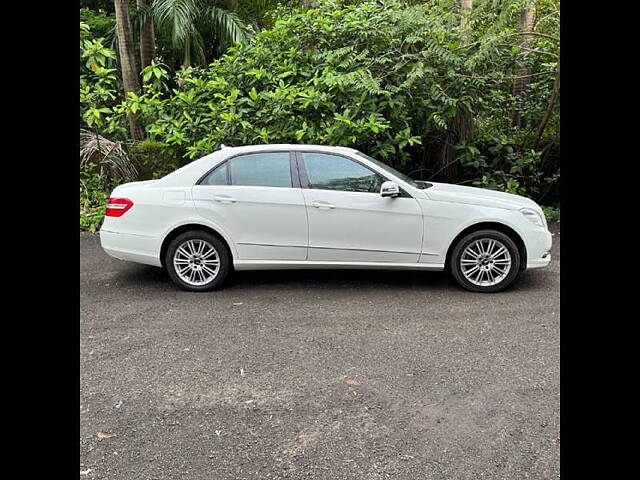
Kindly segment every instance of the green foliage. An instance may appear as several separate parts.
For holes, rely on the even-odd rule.
[[[161,89],[165,86],[164,81],[167,77],[167,70],[165,65],[157,63],[153,60],[152,60],[150,65],[149,65],[142,70],[142,79],[145,84],[150,84],[157,89]]]
[[[560,222],[560,207],[556,207],[550,206],[551,207],[543,206],[542,209],[548,222]]]
[[[113,107],[122,101],[121,93],[121,83],[117,75],[117,70],[109,67],[115,67],[116,53],[104,45],[104,38],[94,38],[88,24],[81,22],[81,29],[80,56],[81,60],[80,85],[80,123],[82,128],[88,128],[93,130],[100,129],[109,134],[123,136],[127,134],[122,119],[114,114]]]
[[[104,38],[109,42],[113,40],[115,33],[115,16],[113,12],[107,12],[103,10],[99,10],[88,8],[80,8],[80,21],[85,24],[95,37]],[[110,6],[113,11],[113,1]]]
[[[94,232],[99,229],[104,217],[104,213],[110,189],[105,188],[103,180],[99,173],[93,171],[87,166],[80,168],[80,230]]]
[[[205,69],[191,69],[181,73],[180,87],[160,96],[155,89],[142,97],[141,108],[148,133],[168,144],[183,148],[187,158],[197,158],[225,144],[232,145],[259,143],[315,143],[354,146],[401,166],[409,159],[408,149],[422,142],[422,136],[431,130],[446,128],[446,121],[462,109],[471,109],[472,98],[467,94],[454,99],[440,83],[440,77],[460,65],[458,57],[449,53],[445,46],[450,43],[439,21],[425,14],[427,8],[422,6],[407,10],[396,2],[387,3],[384,8],[374,1],[344,6],[340,1],[326,1],[319,9],[298,11],[277,21],[273,29],[259,33],[252,42],[231,48],[223,58]]]
[[[250,24],[255,31],[259,31],[267,28],[271,28],[277,16],[274,9],[279,6],[280,8],[279,13],[289,12],[294,8],[299,7],[301,3],[299,0],[245,0],[238,3],[238,15],[249,24]]]
[[[207,51],[211,51],[211,43],[215,43],[220,51],[236,42],[246,41],[251,36],[251,29],[236,13],[227,9],[223,2],[214,2],[202,0],[155,0],[151,6],[150,11],[160,36],[168,43],[168,51],[181,56],[181,62],[182,66],[200,65],[207,64]]]
[[[480,177],[472,182],[474,186],[503,191],[515,194],[523,195],[539,193],[538,189],[542,182],[542,171],[540,167],[541,160],[540,153],[532,150],[519,150],[513,140],[504,135],[484,139],[480,139],[475,146],[469,145],[458,145],[459,158],[464,170]]]
[[[98,69],[106,66],[109,60],[115,60],[116,56],[114,51],[104,46],[102,37],[100,38],[91,40],[87,39],[83,41],[83,47],[81,57],[85,62],[85,66],[95,72]],[[84,32],[89,32],[89,30],[85,28]]]
[[[173,148],[164,143],[150,139],[146,139],[130,147],[129,154],[133,156],[140,171],[140,179],[153,179],[160,178],[164,176],[183,165],[183,164]]]

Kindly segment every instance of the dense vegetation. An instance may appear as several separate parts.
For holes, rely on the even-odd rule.
[[[312,2],[161,0],[130,2],[115,0],[116,8],[129,7],[129,42],[123,34],[122,15],[107,1],[81,2],[81,130],[81,228],[95,229],[99,224],[106,191],[119,182],[158,177],[225,144],[310,143],[353,146],[417,178],[476,185],[527,195],[544,205],[559,205],[559,0],[506,0],[358,1],[324,0]]]

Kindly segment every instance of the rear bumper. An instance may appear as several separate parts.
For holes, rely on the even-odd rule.
[[[148,236],[128,234],[113,232],[101,229],[100,234],[101,245],[105,252],[111,256],[123,260],[161,267],[160,254],[160,243],[159,238]]]
[[[552,234],[547,231],[538,230],[529,234],[527,238],[527,269],[542,268],[548,266],[551,260]]]

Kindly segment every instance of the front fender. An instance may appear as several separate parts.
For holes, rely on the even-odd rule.
[[[486,223],[497,223],[510,228],[525,240],[523,228],[518,223],[514,217],[517,211],[513,210],[450,202],[444,202],[428,200],[419,200],[423,209],[424,223],[424,230],[422,250],[419,263],[431,263],[444,264],[449,250],[453,242],[463,231],[475,225]]]

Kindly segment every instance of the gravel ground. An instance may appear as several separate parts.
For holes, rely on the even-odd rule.
[[[80,234],[80,365],[80,478],[121,479],[242,479],[275,478],[359,479],[559,479],[559,323],[560,235],[554,236],[553,261],[547,269],[525,272],[509,291],[492,295],[464,292],[443,274],[430,272],[332,271],[238,272],[224,291],[200,294],[178,291],[160,269],[122,262],[105,255],[95,234]]]

